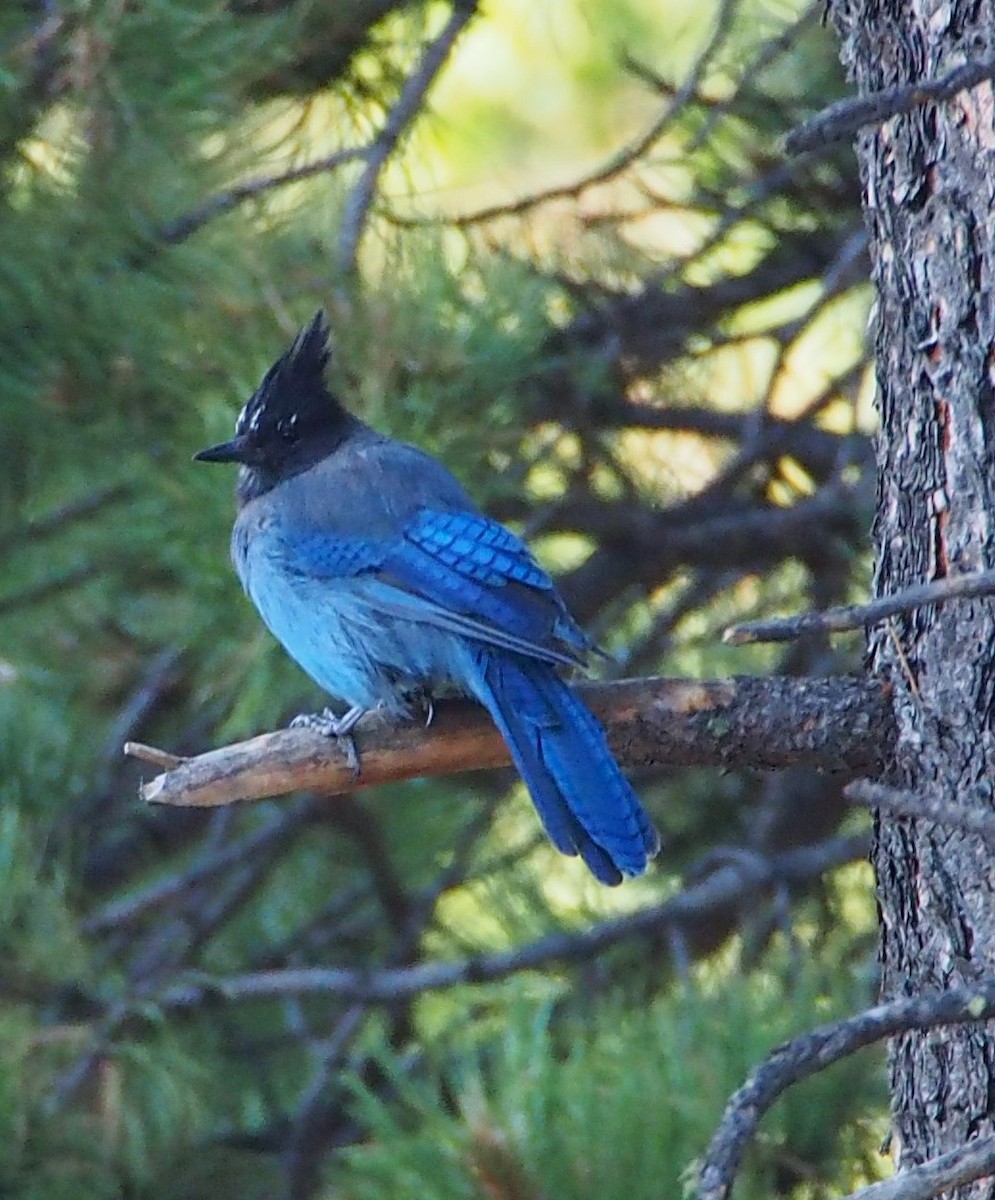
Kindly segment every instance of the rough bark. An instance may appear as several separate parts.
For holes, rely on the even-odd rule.
[[[879,494],[875,527],[876,595],[995,563],[995,484],[993,371],[995,246],[991,234],[995,197],[995,137],[992,84],[988,81],[941,104],[928,104],[863,133],[857,143],[878,304],[875,333],[881,432],[878,442]],[[918,610],[873,633],[869,643],[870,669],[893,688],[899,739],[888,779],[903,787],[987,810],[992,806],[995,609],[990,598]],[[995,879],[988,850],[975,836],[925,822],[880,817],[874,850],[882,925],[882,992],[887,999],[969,983],[995,968]],[[902,1033],[890,1045],[896,1157],[908,1168],[995,1130],[995,1026],[988,1024]],[[832,12],[843,41],[843,58],[861,94],[941,75],[968,60],[990,57],[995,49],[995,4],[990,0],[835,0]],[[991,1180],[967,1185],[955,1194],[977,1196],[994,1193]]]
[[[836,786],[856,774],[877,773],[895,740],[888,693],[874,682],[845,676],[808,678],[774,677],[697,681],[657,678],[625,680],[607,684],[580,684],[578,689],[606,728],[612,748],[622,766],[646,769],[704,765],[766,769],[806,766],[832,773]],[[467,700],[440,700],[428,727],[420,720],[389,727],[373,713],[361,720],[354,737],[362,769],[356,774],[338,742],[307,730],[282,730],[184,760],[134,743],[125,747],[128,753],[169,768],[141,788],[145,801],[186,806],[213,806],[313,789],[332,796],[400,779],[509,765],[508,749],[483,709]]]

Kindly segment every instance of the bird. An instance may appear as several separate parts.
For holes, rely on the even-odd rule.
[[[452,472],[425,451],[378,432],[351,412],[325,381],[331,350],[328,320],[321,309],[266,374],[237,417],[234,437],[194,455],[200,461],[239,464],[230,554],[242,586],[273,636],[319,687],[348,708],[340,717],[330,708],[294,719],[327,735],[346,738],[361,716],[375,709],[394,721],[409,717],[416,699],[452,690],[473,697],[486,708],[504,739],[550,840],[564,855],[580,856],[597,879],[610,886],[642,873],[661,845],[657,832],[613,757],[600,724],[562,676],[562,671],[587,663],[596,647],[572,617],[552,580],[518,535],[478,510]]]

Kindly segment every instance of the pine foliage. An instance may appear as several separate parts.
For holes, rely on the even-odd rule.
[[[861,867],[789,895],[786,889],[620,942],[595,958],[370,1006],[332,992],[227,1001],[213,983],[316,965],[370,971],[503,952],[655,905],[711,870],[717,840],[761,857],[826,837],[843,817],[843,803],[819,801],[826,782],[684,772],[636,781],[667,836],[668,851],[654,875],[609,894],[545,845],[522,789],[501,775],[423,782],[326,803],[311,796],[217,812],[144,811],[135,796],[140,772],[119,755],[126,737],[189,753],[276,725],[321,700],[250,611],[227,565],[231,481],[189,462],[194,450],[228,435],[235,411],[300,323],[325,304],[335,331],[334,382],[367,419],[442,456],[485,505],[531,537],[579,616],[618,657],[617,673],[845,669],[856,651],[811,644],[787,659],[719,647],[722,625],[771,607],[850,598],[862,582],[869,504],[862,326],[866,314],[853,169],[842,155],[782,169],[771,149],[788,126],[839,88],[830,38],[791,4],[738,0],[728,27],[662,136],[597,182],[580,181],[660,114],[708,42],[720,9],[603,0],[547,14],[509,0],[480,11],[378,183],[354,275],[337,253],[360,163],[277,186],[280,174],[375,136],[450,12],[444,5],[324,0],[28,0],[0,6],[0,934],[0,1194],[43,1200],[157,1196],[625,1197],[678,1194],[732,1087],[774,1041],[863,995],[870,904]],[[746,1192],[814,1197],[873,1173],[879,1087],[872,1055],[770,1119]],[[744,511],[776,522],[816,495],[826,498],[811,527],[765,539],[736,533]],[[461,224],[455,216],[566,180],[578,185],[548,200]],[[784,958],[792,944],[819,966],[797,972]]]

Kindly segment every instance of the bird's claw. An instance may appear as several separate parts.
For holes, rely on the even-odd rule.
[[[425,714],[424,727],[428,728],[433,722],[435,714],[434,698],[428,687],[418,687],[407,692],[405,698],[409,707],[421,707]]]
[[[324,737],[335,738],[344,750],[347,764],[356,779],[360,774],[360,761],[358,751],[351,731],[366,711],[356,706],[339,718],[330,708],[325,708],[319,713],[302,713],[294,717],[290,723],[290,728],[301,729],[310,729]]]

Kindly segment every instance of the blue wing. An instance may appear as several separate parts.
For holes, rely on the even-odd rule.
[[[365,707],[397,700],[392,711],[404,711],[402,681],[453,680],[486,706],[504,736],[552,841],[566,854],[580,853],[597,877],[608,884],[642,872],[660,842],[632,789],[620,773],[598,723],[552,667],[577,662],[590,643],[570,617],[551,580],[511,531],[472,511],[419,509],[390,537],[362,539],[329,532],[280,530],[271,524],[246,553],[243,579],[269,626],[296,659],[326,690]],[[264,586],[255,581],[260,565]]]
[[[592,647],[584,632],[574,623],[548,574],[540,567],[522,541],[503,526],[475,512],[420,509],[391,540],[368,541],[315,532],[303,533],[283,542],[280,553],[283,569],[306,578],[364,579],[364,594],[383,614],[413,621],[553,664],[575,665]]]

